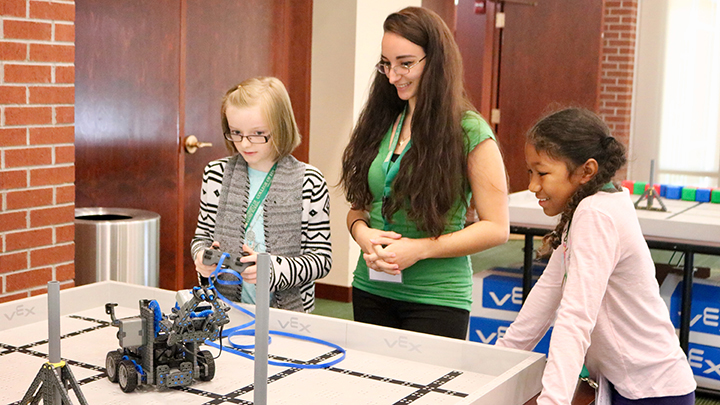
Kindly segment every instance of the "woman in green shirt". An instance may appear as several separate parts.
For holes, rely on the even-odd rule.
[[[506,242],[509,233],[506,177],[501,154],[490,127],[476,111],[465,95],[461,56],[451,33],[438,14],[423,8],[409,7],[387,17],[384,24],[381,59],[366,103],[343,155],[342,185],[351,208],[347,218],[348,229],[363,251],[354,273],[353,288],[353,305],[355,320],[374,324],[464,339],[467,333],[472,290],[472,271],[468,255]],[[480,221],[464,228],[467,209],[472,200]]]

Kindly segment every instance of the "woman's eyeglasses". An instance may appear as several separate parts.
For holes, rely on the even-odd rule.
[[[407,62],[401,62],[398,66],[392,67],[390,63],[386,61],[382,61],[376,64],[375,67],[380,74],[388,75],[391,69],[397,75],[405,75],[409,74],[411,69],[416,66],[426,58],[426,55],[415,63]]]
[[[243,135],[240,131],[231,130],[228,132],[224,133],[224,138],[232,142],[242,142],[244,138],[248,140],[251,144],[263,144],[268,142],[270,137],[270,133],[265,133],[261,132],[253,133],[247,135]]]

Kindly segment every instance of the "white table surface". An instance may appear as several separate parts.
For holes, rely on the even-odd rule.
[[[648,240],[690,244],[703,246],[720,247],[720,204],[712,203],[702,203],[679,200],[671,200],[663,198],[663,202],[667,208],[667,212],[637,209],[636,211],[644,236]],[[549,217],[544,214],[533,193],[527,190],[510,194],[509,203],[510,225],[530,228],[553,229],[558,221],[558,217]],[[633,202],[639,199],[640,195],[630,195]],[[653,207],[659,208],[660,204],[655,200]],[[644,200],[640,205],[647,205]]]
[[[268,404],[392,404],[422,392],[408,404],[523,404],[540,391],[545,358],[540,354],[496,347],[477,343],[410,332],[315,315],[270,309],[270,329],[301,334],[329,341],[347,349],[347,358],[329,369],[295,371],[289,368],[269,366],[269,375],[277,378],[268,385]],[[156,299],[165,314],[175,302],[175,292],[109,281],[61,290],[61,355],[69,364],[89,404],[168,404],[239,403],[252,404],[253,365],[251,360],[225,352],[216,361],[216,377],[209,382],[196,382],[187,388],[167,390],[142,385],[132,393],[126,394],[104,376],[105,355],[118,347],[117,328],[100,324],[110,320],[103,310],[105,302],[118,302],[117,317],[137,316],[139,299]],[[13,403],[20,400],[31,384],[41,365],[47,361],[47,303],[45,295],[0,304],[0,403]],[[326,354],[334,349],[295,339],[273,336],[269,355],[305,360]],[[230,311],[230,327],[245,323],[250,318],[234,309]],[[223,396],[232,397],[234,402],[222,401]]]

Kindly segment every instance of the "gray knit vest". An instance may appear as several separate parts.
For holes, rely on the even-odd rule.
[[[298,256],[301,254],[302,212],[302,191],[305,165],[289,155],[278,161],[275,175],[263,204],[264,233],[267,252],[275,256]],[[215,238],[220,244],[221,250],[240,255],[245,238],[245,215],[249,202],[249,185],[247,164],[239,154],[229,159],[225,167],[219,199],[215,228]],[[271,268],[270,285],[275,287],[271,307],[299,311],[303,312],[303,305],[299,286],[291,287],[276,284],[274,272]],[[240,302],[241,286],[224,286],[217,284],[218,290],[229,299]],[[222,274],[220,279],[231,279],[230,275]],[[282,260],[278,257],[274,260]]]

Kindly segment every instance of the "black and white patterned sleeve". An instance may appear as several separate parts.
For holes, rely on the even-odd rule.
[[[325,277],[331,269],[332,261],[330,226],[330,196],[326,182],[321,172],[310,165],[306,165],[302,194],[302,218],[301,255],[296,257],[283,257],[273,256],[273,273],[271,277],[270,291],[277,291],[310,284],[315,280]]]
[[[199,211],[197,225],[194,236],[191,243],[191,257],[194,259],[198,251],[211,246],[214,239],[214,233],[220,192],[222,185],[224,171],[228,158],[222,159],[210,162],[205,168],[203,174]]]

